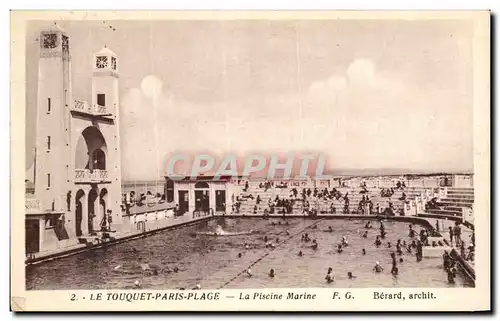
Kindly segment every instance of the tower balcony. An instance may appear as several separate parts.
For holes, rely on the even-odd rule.
[[[97,105],[99,104],[93,105],[89,104],[87,101],[79,100],[75,100],[73,104],[70,109],[73,112],[95,117],[101,117],[110,119],[114,119],[114,116],[109,109],[105,106]]]
[[[32,198],[33,199],[25,199],[25,212],[28,213],[38,213],[42,211],[42,208],[40,200]]]
[[[74,178],[75,183],[108,183],[112,181],[109,177],[108,172],[107,170],[102,170],[94,169],[96,170],[84,169],[75,169],[75,173]]]

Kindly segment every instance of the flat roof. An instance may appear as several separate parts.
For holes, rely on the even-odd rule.
[[[177,178],[172,180],[177,181],[182,181],[186,182],[187,180],[188,182],[213,181],[215,182],[220,181],[225,182],[229,181],[233,179],[241,179],[244,177],[242,176],[237,176],[223,175],[219,177],[217,177],[214,175],[201,175],[197,176],[188,176],[181,178],[183,179],[178,179],[183,176],[165,176],[166,179],[170,179],[172,177]]]

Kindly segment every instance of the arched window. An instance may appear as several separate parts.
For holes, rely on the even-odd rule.
[[[209,188],[209,184],[205,182],[198,182],[195,184],[195,188]]]

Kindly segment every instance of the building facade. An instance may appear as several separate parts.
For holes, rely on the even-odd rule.
[[[90,101],[74,100],[72,96],[71,69],[71,44],[69,34],[55,25],[40,32],[40,45],[38,83],[36,149],[34,172],[34,194],[26,203],[26,246],[29,252],[38,252],[50,247],[51,242],[78,242],[80,238],[100,233],[102,226],[120,226],[122,218],[121,209],[121,180],[119,126],[119,88],[118,57],[109,49],[105,47],[93,55],[93,75],[91,80],[92,94]]]

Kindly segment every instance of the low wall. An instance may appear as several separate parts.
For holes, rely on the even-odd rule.
[[[328,215],[320,214],[315,216],[292,214],[287,214],[284,216],[281,214],[274,214],[266,216],[269,218],[281,218],[285,219],[292,218],[315,219],[325,219],[334,220],[338,219],[343,220],[349,219],[370,220],[378,220],[382,219],[387,220],[401,222],[405,222],[420,225],[430,229],[434,226],[426,219],[420,217],[410,216],[395,216],[385,217],[373,215],[355,215],[333,214]],[[262,215],[236,215],[232,214],[230,215],[217,215],[214,217],[235,218],[266,218]]]

